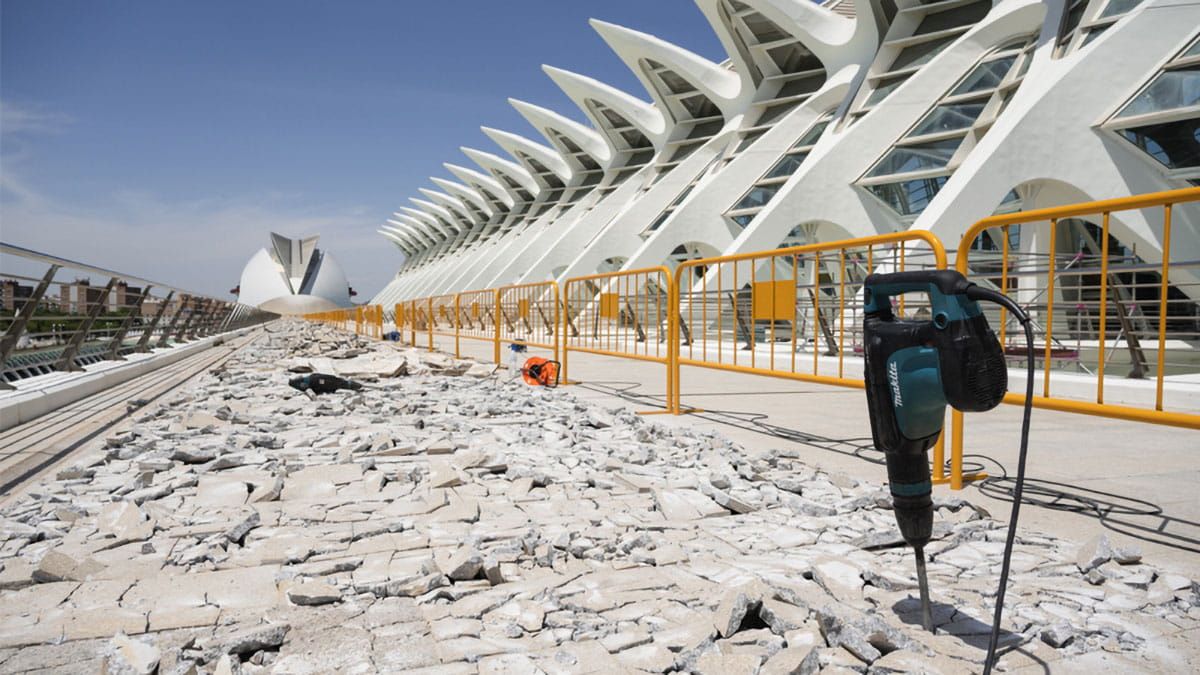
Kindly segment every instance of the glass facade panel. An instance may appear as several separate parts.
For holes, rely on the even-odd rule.
[[[775,185],[767,185],[765,186],[755,186],[735,205],[733,210],[737,210],[753,208],[765,206],[774,196],[779,191],[779,186]]]
[[[981,101],[977,102],[935,106],[909,135],[916,136],[959,130],[969,128],[982,112],[986,102]]]
[[[1075,30],[1081,21],[1088,4],[1087,0],[1075,0],[1065,17],[1060,33],[1060,40],[1065,41]]]
[[[1200,66],[1167,71],[1160,74],[1144,91],[1139,94],[1118,114],[1118,118],[1186,107],[1200,104]]]
[[[750,146],[764,134],[766,130],[761,130],[752,132],[742,139],[735,150],[735,154],[740,153]]]
[[[683,202],[693,189],[696,185],[694,183],[687,186],[677,197],[676,199],[671,202],[670,207],[674,207],[678,205]]]
[[[707,137],[714,135],[721,130],[724,125],[724,120],[715,120],[695,125],[689,135],[690,138]]]
[[[891,150],[868,175],[874,177],[913,172],[945,167],[962,141],[961,137],[928,143],[897,147]]]
[[[619,132],[620,135],[631,148],[647,147],[650,144],[647,138],[639,131],[635,129],[630,129]]]
[[[654,157],[654,149],[649,149],[636,152],[631,155],[628,162],[629,166],[637,165],[639,166],[648,162]]]
[[[657,230],[670,216],[672,212],[664,212],[657,217],[651,224],[646,231],[652,232]]]
[[[663,70],[657,73],[671,93],[680,94],[696,90],[689,82],[671,70]]]
[[[757,125],[763,125],[771,123],[777,120],[797,105],[797,100],[772,105],[765,108],[759,119],[754,123]]]
[[[822,64],[814,55],[798,43],[793,43],[769,50],[768,54],[782,73],[792,73],[821,68]]]
[[[971,71],[965,79],[951,92],[952,96],[962,95],[967,93],[995,89],[1011,68],[1016,58],[1014,55],[981,64]]]
[[[881,80],[876,87],[870,94],[865,102],[865,106],[872,106],[878,103],[884,99],[907,79],[909,75],[904,75],[887,79]]]
[[[1118,132],[1136,146],[1169,168],[1176,169],[1200,167],[1200,118],[1123,129]]]
[[[825,81],[824,73],[792,80],[784,84],[776,95],[779,98],[808,94],[817,91]]]
[[[1080,46],[1085,46],[1089,44],[1104,33],[1108,29],[1109,25],[1104,25],[1092,29],[1088,31]]]
[[[744,228],[752,221],[756,214],[741,214],[730,217],[732,220],[740,226]]]
[[[788,38],[789,36],[773,22],[767,19],[757,12],[744,15],[743,20],[747,27],[754,35],[760,43],[772,42]]]
[[[801,153],[792,155],[786,155],[777,162],[763,178],[770,179],[789,176],[795,172],[803,162],[808,153]]]
[[[992,3],[987,0],[983,0],[978,2],[931,14],[922,19],[914,34],[921,35],[957,27],[976,23],[984,18],[991,9]]]
[[[916,215],[922,212],[937,193],[944,185],[948,177],[943,176],[920,179],[889,184],[866,186],[869,190],[901,215]]]
[[[621,115],[609,108],[601,108],[600,111],[610,124],[617,128],[631,126],[629,122]]]
[[[1181,57],[1191,57],[1200,56],[1200,40],[1197,40]]]
[[[824,119],[818,122],[803,135],[797,142],[794,147],[801,147],[815,144],[821,135],[830,123],[831,119]]]
[[[1142,0],[1110,0],[1098,17],[1105,18],[1120,15],[1128,12],[1141,4]]]
[[[687,98],[680,99],[680,103],[691,116],[693,118],[700,118],[716,116],[721,114],[719,109],[706,97],[701,94]]]
[[[915,67],[926,64],[958,38],[955,36],[950,36],[908,46],[902,49],[891,66],[889,70],[897,70]]]

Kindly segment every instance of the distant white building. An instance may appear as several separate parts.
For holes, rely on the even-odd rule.
[[[582,75],[546,66],[545,72],[584,113],[589,125],[522,101],[511,102],[546,143],[484,127],[497,152],[462,149],[475,168],[446,163],[456,180],[438,177],[379,231],[408,257],[396,276],[372,301],[386,305],[408,298],[665,264],[672,267],[682,260],[914,229],[930,230],[954,249],[970,224],[995,212],[1036,208],[1200,185],[1200,4],[1175,0],[849,0],[695,0],[727,51],[719,63],[632,29],[593,20],[593,27],[637,76],[649,101]],[[1159,210],[1114,214],[1111,235],[1150,264],[1161,255],[1163,220]],[[1200,208],[1193,204],[1175,209],[1173,258],[1200,259]],[[1087,222],[1064,224],[1058,247],[1077,246]],[[1171,282],[1194,294],[1193,272],[1181,266]]]
[[[351,306],[350,289],[342,268],[331,255],[317,248],[318,235],[293,239],[271,232],[271,247],[261,249],[251,258],[242,271],[239,288],[239,302],[273,313],[291,315],[331,310]]]

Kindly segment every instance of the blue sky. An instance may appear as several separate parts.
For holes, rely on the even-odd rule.
[[[581,72],[648,98],[632,74],[586,22],[591,16],[652,33],[712,59],[724,58],[717,39],[691,0],[388,1],[4,0],[0,5],[0,239],[208,293],[224,293],[235,285],[242,266],[273,230],[291,234],[322,233],[322,246],[340,260],[363,301],[388,281],[401,260],[401,253],[374,230],[434,175],[453,179],[441,163],[470,164],[458,149],[464,145],[502,153],[478,128],[483,124],[543,140],[505,101],[511,95],[583,120],[582,114],[539,69],[543,63]]]

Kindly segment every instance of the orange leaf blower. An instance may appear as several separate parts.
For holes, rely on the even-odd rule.
[[[535,356],[528,359],[521,369],[522,377],[527,384],[534,386],[543,386],[551,388],[558,387],[560,363],[558,362]]]

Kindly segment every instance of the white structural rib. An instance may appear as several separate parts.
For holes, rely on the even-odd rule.
[[[408,219],[400,214],[393,214],[392,218],[388,218],[384,227],[404,236],[415,246],[421,249],[425,249],[432,245],[432,241],[409,222]]]
[[[406,245],[414,249],[419,249],[424,248],[425,242],[412,234],[406,230],[401,228],[393,223],[390,219],[381,229],[388,232],[404,241]]]
[[[570,148],[561,146],[563,136],[585,152],[605,170],[609,167],[613,158],[613,149],[599,133],[554,111],[514,98],[508,98],[509,103],[565,157],[571,154]]]
[[[439,227],[441,231],[451,238],[459,233],[462,227],[457,217],[448,209],[430,201],[420,199],[410,196],[409,201],[416,205],[421,209],[434,216],[435,226]]]
[[[541,68],[583,112],[604,135],[612,146],[619,149],[626,148],[628,144],[612,121],[600,113],[598,105],[612,110],[648,139],[657,150],[661,150],[672,130],[673,122],[656,107],[623,91],[584,75],[546,65]]]
[[[553,149],[516,134],[484,126],[480,129],[498,145],[515,158],[544,187],[548,187],[541,178],[536,167],[529,164],[529,158],[538,161],[564,182],[570,181],[573,172],[561,155]]]
[[[515,198],[519,196],[513,187],[502,179],[503,175],[508,177],[536,197],[541,191],[541,186],[525,168],[511,161],[504,159],[494,154],[467,147],[463,147],[459,149],[470,159],[489,172],[500,182],[504,184],[504,189],[512,194]]]
[[[474,204],[485,216],[490,217],[494,212],[492,205],[477,190],[462,184],[436,177],[431,177],[430,181],[450,194],[456,195],[464,204],[469,203]]]
[[[744,87],[740,76],[731,70],[652,35],[607,22],[591,19],[591,25],[635,74],[659,107],[670,112],[678,122],[691,118],[680,113],[681,109],[671,92],[664,89],[649,72],[646,60],[664,65],[705,95],[728,118],[742,111],[754,93],[752,88]]]
[[[741,4],[754,10],[797,39],[832,73],[846,66],[869,62],[877,47],[880,37],[874,17],[875,10],[871,2],[856,3],[860,20],[838,14],[809,0],[739,0]],[[742,39],[737,37],[724,17],[729,0],[695,0],[698,7],[706,16],[730,57],[736,72],[743,73],[743,86],[756,87],[750,77],[749,58],[760,71],[773,71],[765,48],[745,49]]]
[[[413,245],[391,231],[383,228],[376,231],[392,242],[407,255],[412,256],[416,251],[415,247]]]
[[[471,225],[477,224],[475,217],[460,199],[451,196],[428,188],[418,188],[420,192],[434,202],[454,212],[459,218]]]
[[[515,203],[513,194],[502,184],[493,177],[473,169],[450,163],[443,163],[444,167],[465,183],[479,191],[481,195],[489,193],[502,202],[504,208],[511,208]]]
[[[388,223],[407,232],[427,244],[423,248],[428,248],[440,243],[441,239],[435,235],[429,224],[407,213],[416,210],[403,207],[404,213],[395,213]]]
[[[438,244],[447,238],[442,228],[435,217],[429,213],[419,209],[410,207],[401,207],[400,211],[407,215],[411,220],[415,220],[423,231]]]

